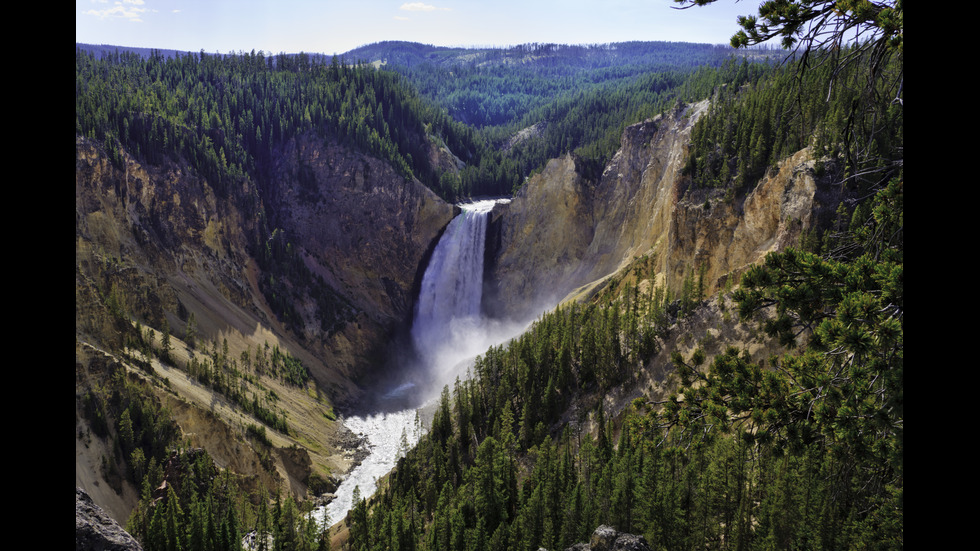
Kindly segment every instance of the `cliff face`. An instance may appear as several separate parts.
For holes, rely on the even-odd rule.
[[[580,279],[579,272],[586,261],[586,252],[595,235],[593,190],[577,171],[574,159],[567,156],[549,162],[543,172],[533,178],[510,203],[495,207],[488,231],[488,257],[485,270],[483,306],[491,316],[523,318],[548,305],[552,306]]]
[[[743,201],[707,200],[699,198],[705,194],[692,193],[675,205],[670,225],[668,246],[662,255],[661,267],[674,289],[678,289],[689,271],[703,264],[709,293],[718,288],[728,274],[739,274],[750,265],[760,262],[768,253],[778,251],[797,244],[803,232],[814,227],[819,217],[827,213],[826,200],[819,197],[809,150],[803,150],[781,162],[775,170],[759,181],[754,190],[746,195]]]
[[[396,326],[409,320],[426,259],[441,232],[454,215],[454,208],[417,181],[404,179],[385,162],[367,156],[354,154],[337,144],[306,138],[288,142],[279,156],[273,174],[276,185],[275,210],[278,222],[296,241],[307,267],[353,307],[355,318],[338,332],[327,337],[326,347],[346,376],[357,377],[368,365],[377,363],[379,346],[384,344]],[[312,322],[305,330],[311,339],[322,333]]]
[[[278,347],[301,361],[316,381],[316,387],[296,388],[267,375],[241,383],[248,397],[274,391],[291,434],[269,433],[276,450],[272,475],[241,430],[255,419],[235,411],[222,396],[181,371],[151,361],[144,368],[166,378],[168,390],[158,392],[189,441],[208,450],[218,464],[274,486],[276,479],[299,496],[305,494],[305,476],[313,465],[325,476],[344,472],[352,463],[340,444],[345,438],[339,424],[329,420],[331,406],[353,402],[361,391],[353,380],[381,367],[378,362],[398,324],[409,318],[426,257],[455,211],[416,180],[402,178],[385,163],[331,143],[302,138],[286,145],[272,169],[273,181],[260,193],[249,180],[222,194],[185,165],[175,161],[161,166],[145,166],[123,151],[114,162],[98,143],[76,138],[76,419],[78,434],[87,434],[81,403],[86,391],[103,384],[109,370],[99,369],[95,358],[113,358],[111,363],[139,373],[120,353],[136,319],[160,344],[164,327],[172,334],[172,363],[181,366],[226,345],[226,357],[234,360],[267,346]],[[283,246],[304,264],[313,277],[295,276],[295,266],[283,271],[299,318],[283,324],[261,289],[272,276],[252,257],[259,224],[278,229]],[[137,493],[99,480],[98,472],[99,452],[112,446],[76,441],[76,484],[86,489],[100,505],[112,504],[112,515],[125,521]],[[329,294],[347,316],[326,328],[319,318],[323,294]]]
[[[410,311],[413,301],[412,290],[424,255],[453,216],[453,206],[442,201],[433,192],[416,181],[409,181],[398,175],[388,164],[370,157],[351,155],[335,144],[319,144],[311,140],[293,140],[283,151],[275,175],[282,193],[276,209],[281,222],[297,239],[307,257],[307,263],[333,287],[340,290],[358,309],[381,321],[402,321]]]
[[[687,274],[703,263],[709,293],[717,289],[728,273],[737,273],[774,251],[796,242],[802,231],[811,228],[821,207],[806,150],[786,160],[743,198],[709,197],[709,191],[685,191],[683,172],[692,125],[708,110],[705,101],[626,128],[620,148],[594,187],[581,178],[570,156],[552,161],[542,173],[532,178],[513,201],[496,212],[493,225],[492,250],[485,294],[491,316],[524,318],[543,302],[553,304],[572,294],[586,293],[632,260],[643,255],[653,255],[655,269],[672,290],[679,291]]]
[[[110,320],[95,303],[115,286],[128,314],[158,329],[166,317],[176,335],[193,311],[201,338],[230,330],[244,336],[260,333],[256,325],[288,339],[290,333],[276,321],[258,287],[263,276],[248,250],[249,230],[257,221],[257,216],[240,213],[241,198],[220,199],[211,187],[185,166],[146,167],[127,157],[122,168],[114,167],[98,147],[81,138],[76,143],[76,257],[77,331],[101,339],[113,333]],[[277,213],[270,224],[280,228],[293,249],[350,313],[346,322],[322,330],[310,290],[292,289],[307,300],[297,308],[303,320],[294,336],[303,341],[302,345],[319,360],[307,362],[318,381],[335,385],[369,368],[382,337],[409,317],[425,256],[453,215],[453,209],[417,181],[402,178],[385,163],[334,144],[302,138],[286,144],[273,171],[274,190],[266,194],[267,212]]]
[[[205,296],[227,308],[248,309],[253,292],[249,279],[249,271],[253,266],[246,252],[242,216],[231,203],[218,200],[210,186],[191,172],[178,165],[161,168],[143,166],[124,154],[121,167],[114,166],[102,149],[86,139],[76,139],[76,333],[94,341],[117,345],[118,333],[99,297],[111,295],[115,306],[154,327],[161,327],[165,319],[175,328],[187,315],[186,311],[192,296],[202,300]],[[202,329],[211,328],[219,321],[206,313],[198,319]]]

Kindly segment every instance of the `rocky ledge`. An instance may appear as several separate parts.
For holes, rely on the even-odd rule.
[[[76,487],[76,551],[142,551],[141,545],[113,519],[94,503],[87,493]]]

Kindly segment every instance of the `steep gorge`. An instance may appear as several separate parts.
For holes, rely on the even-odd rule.
[[[457,210],[417,181],[407,181],[396,173],[389,164],[369,156],[353,154],[337,143],[325,142],[309,138],[290,141],[283,149],[271,178],[277,183],[277,195],[273,207],[285,232],[293,236],[308,268],[353,309],[354,316],[338,333],[324,337],[309,315],[304,332],[309,343],[325,340],[325,353],[336,359],[330,365],[348,379],[356,379],[370,373],[383,359],[387,343],[397,329],[408,323],[424,268],[424,260]]]
[[[200,343],[227,341],[232,358],[271,342],[303,361],[330,404],[356,404],[363,382],[383,364],[389,341],[408,324],[428,256],[456,210],[416,181],[405,180],[386,163],[330,141],[304,136],[285,143],[270,170],[270,184],[258,194],[249,182],[226,198],[184,165],[148,167],[125,155],[122,167],[114,166],[100,146],[80,137],[76,142],[76,342],[121,346],[124,329],[102,305],[110,294],[127,315],[151,327],[170,326],[176,339],[186,337],[188,318],[193,313]],[[625,129],[621,148],[596,183],[583,178],[572,155],[553,160],[508,203],[495,207],[489,229],[483,308],[495,318],[525,319],[564,299],[586,297],[636,258],[649,254],[659,280],[677,291],[696,266],[703,266],[709,293],[769,252],[794,243],[835,205],[815,179],[807,150],[785,160],[744,197],[726,198],[709,190],[687,189],[683,172],[691,128],[708,108],[702,101]],[[299,433],[273,440],[282,450],[299,443],[310,461],[278,455],[276,470],[298,496],[305,494],[304,475],[293,466],[337,475],[351,464],[340,445],[337,425],[328,419],[323,400],[275,386],[290,402],[286,408]],[[260,288],[270,274],[263,271],[248,244],[262,222],[278,229],[277,245],[300,258],[314,280],[307,286],[288,284],[299,318],[283,323]],[[248,465],[229,454],[259,454],[244,443],[231,446],[236,430],[203,430],[193,407],[181,406],[183,429],[200,434],[226,434],[220,447],[197,439],[224,465]],[[322,298],[327,294],[335,315],[324,324]],[[247,199],[252,194],[260,195],[267,219]],[[211,422],[234,427],[235,421],[218,417]],[[89,486],[97,501],[108,501]]]

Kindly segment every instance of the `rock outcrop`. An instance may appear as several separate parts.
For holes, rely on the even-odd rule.
[[[650,548],[644,537],[617,531],[613,527],[606,525],[600,525],[593,533],[588,544],[580,543],[566,549],[566,551],[650,551]]]
[[[581,279],[579,273],[586,258],[587,249],[595,234],[593,191],[576,168],[575,160],[569,155],[549,162],[543,172],[533,178],[510,203],[495,208],[488,232],[487,257],[483,305],[491,316],[521,318],[532,315],[543,306],[552,306]]]
[[[599,280],[629,263],[632,259],[668,244],[672,216],[679,194],[680,173],[685,160],[691,128],[707,108],[707,102],[701,102],[629,127],[624,131],[621,147],[594,186],[582,178],[571,156],[553,160],[542,173],[532,178],[495,220],[495,228],[499,233],[498,254],[491,267],[487,294],[496,300],[497,310],[489,313],[499,317],[526,317],[526,305],[537,305],[541,300],[552,305],[580,286]]]
[[[825,190],[820,198],[809,149],[804,149],[779,163],[777,167],[759,181],[743,200],[718,198],[710,199],[706,191],[691,192],[675,206],[668,233],[670,238],[661,258],[661,268],[674,289],[679,289],[683,279],[694,267],[704,265],[706,282],[709,293],[719,286],[727,274],[738,274],[750,265],[758,263],[768,254],[797,244],[802,234],[817,225],[817,218],[833,212],[827,205],[837,206]]]
[[[114,294],[114,304],[133,317],[160,328],[169,313],[171,326],[177,326],[179,305],[189,303],[192,296],[207,295],[212,303],[221,303],[231,308],[246,309],[250,305],[249,265],[243,230],[244,221],[234,204],[220,200],[207,182],[183,166],[149,167],[122,153],[121,167],[114,164],[100,146],[85,138],[76,138],[76,333],[109,345],[116,344],[119,334],[102,305],[101,296]],[[205,314],[198,321],[202,331],[213,329],[219,321]]]
[[[127,532],[97,505],[92,500],[82,489],[76,487],[76,551],[142,551],[141,545]]]
[[[120,344],[111,314],[99,305],[112,288],[128,315],[153,327],[161,328],[165,321],[178,335],[190,311],[194,313],[201,340],[223,335],[256,336],[260,345],[274,333],[293,354],[301,357],[323,389],[334,389],[340,399],[354,390],[347,382],[376,364],[379,350],[394,327],[409,318],[426,257],[455,210],[416,180],[403,178],[386,163],[331,142],[305,137],[290,141],[279,154],[269,183],[260,194],[251,182],[220,196],[210,184],[184,165],[172,162],[159,167],[145,166],[122,152],[122,166],[115,166],[99,146],[84,138],[76,139],[76,332],[97,341],[114,340]],[[261,273],[248,247],[251,232],[260,222],[282,230],[290,247],[304,258],[307,266],[352,313],[343,323],[324,329],[317,316],[312,290],[292,289],[306,302],[297,305],[302,321],[283,328],[260,292]],[[261,195],[274,219],[261,220],[251,196]],[[290,338],[302,343],[290,347]]]
[[[683,174],[692,127],[707,110],[708,102],[700,102],[625,128],[620,149],[594,185],[583,179],[572,156],[552,160],[544,171],[531,179],[511,203],[497,210],[492,225],[485,300],[490,316],[525,318],[543,306],[586,293],[638,257],[651,254],[655,271],[672,290],[679,291],[692,270],[703,265],[707,292],[714,292],[728,274],[737,274],[769,253],[797,242],[802,232],[814,226],[816,214],[826,210],[821,202],[808,151],[802,151],[784,161],[743,197],[724,196],[720,191],[690,190]]]

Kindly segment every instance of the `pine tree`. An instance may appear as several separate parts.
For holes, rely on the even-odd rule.
[[[170,336],[170,328],[168,322],[165,317],[163,325],[161,344],[161,352],[160,356],[163,361],[170,362],[171,341]]]

